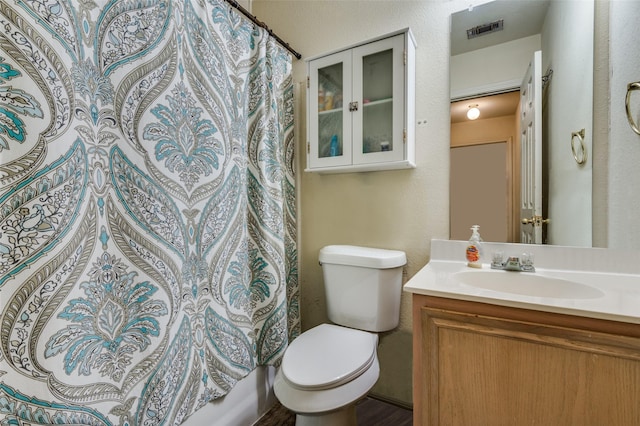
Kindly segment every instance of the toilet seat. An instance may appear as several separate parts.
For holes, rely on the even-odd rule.
[[[322,324],[301,334],[298,338],[294,340],[285,352],[282,364],[282,373],[284,377],[292,386],[305,390],[320,390],[334,388],[355,379],[365,371],[370,368],[376,358],[377,335],[372,333],[329,324]]]
[[[336,411],[355,403],[367,394],[379,378],[379,363],[376,356],[372,365],[358,377],[342,385],[330,389],[316,390],[302,389],[293,385],[285,378],[280,367],[274,380],[273,389],[276,396],[283,406],[296,413],[297,417],[301,415],[310,415],[314,416]]]

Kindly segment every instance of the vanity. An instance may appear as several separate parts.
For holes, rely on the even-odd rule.
[[[413,393],[415,425],[640,425],[640,253],[603,249],[492,243],[483,243],[484,257],[490,259],[493,252],[500,251],[509,256],[520,256],[525,253],[535,259],[535,272],[515,272],[491,269],[488,262],[480,269],[468,268],[464,259],[465,241],[432,240],[431,261],[404,285],[404,290],[412,293],[413,315]]]

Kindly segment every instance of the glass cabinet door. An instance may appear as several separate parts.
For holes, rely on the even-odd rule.
[[[354,78],[353,97],[358,103],[358,109],[353,112],[353,160],[354,164],[396,161],[402,160],[404,156],[403,130],[404,82],[404,66],[403,62],[404,42],[403,37],[394,37],[365,45],[355,49],[353,55],[353,66]]]
[[[310,159],[310,167],[326,167],[348,165],[352,163],[351,137],[351,119],[349,109],[349,104],[351,96],[351,56],[349,51],[334,54],[310,63],[309,78],[309,92],[310,99],[308,104],[310,109],[309,119],[310,137],[308,154]]]

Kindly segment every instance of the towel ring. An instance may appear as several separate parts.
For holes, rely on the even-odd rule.
[[[630,125],[632,129],[636,134],[640,135],[640,130],[636,124],[632,116],[630,109],[630,100],[632,91],[640,90],[640,82],[633,82],[628,84],[625,102],[625,106],[627,118]]]
[[[571,138],[571,147],[574,158],[578,165],[582,165],[585,163],[587,156],[586,150],[584,142],[585,132],[584,128],[577,132],[573,132]],[[575,145],[575,141],[576,137],[579,141],[580,145],[580,149],[578,152]]]

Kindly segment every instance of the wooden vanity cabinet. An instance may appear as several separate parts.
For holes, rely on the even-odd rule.
[[[586,425],[640,425],[640,325],[543,312],[413,294],[414,348],[414,425],[489,425],[494,426],[505,425]]]

